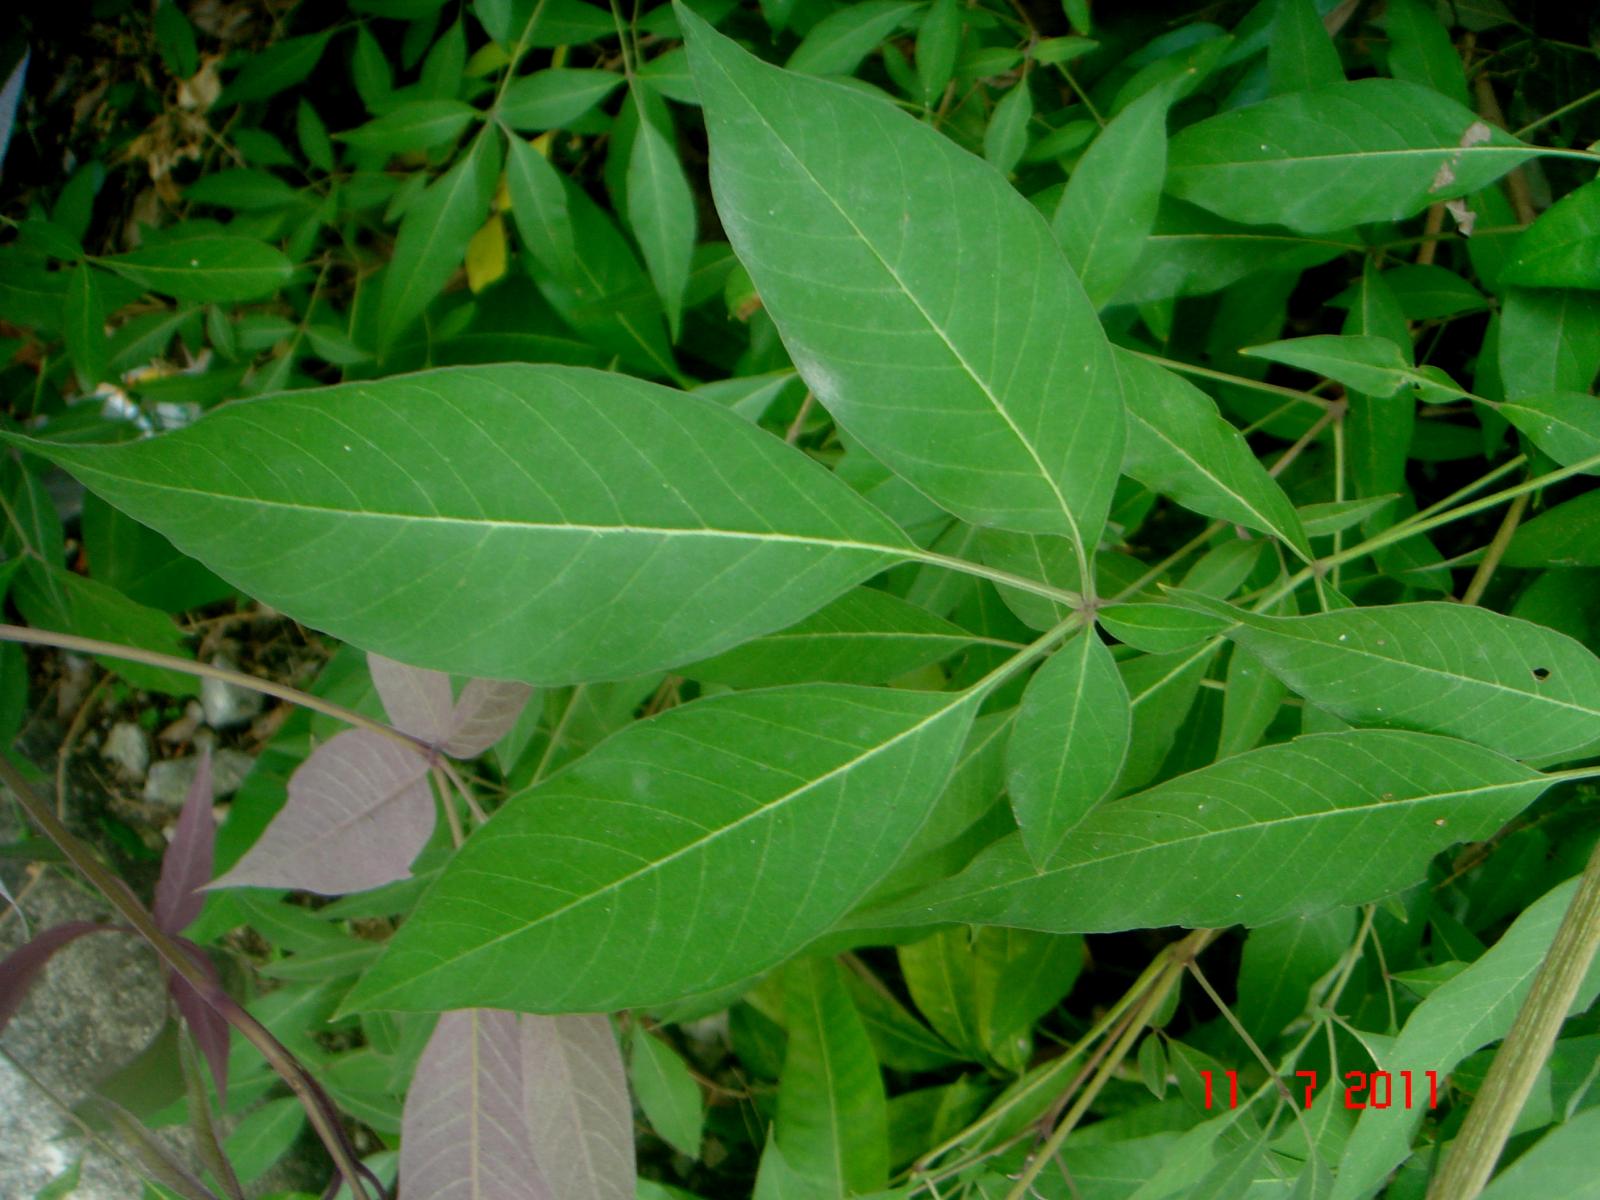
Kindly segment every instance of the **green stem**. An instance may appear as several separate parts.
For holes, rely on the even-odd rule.
[[[1109,1053],[1105,1055],[1093,1078],[1078,1096],[1045,1143],[1031,1157],[1006,1195],[1006,1200],[1024,1200],[1035,1195],[1031,1185],[1045,1165],[1055,1157],[1078,1122],[1126,1057],[1152,1017],[1182,977],[1188,965],[1216,935],[1217,930],[1195,930],[1182,940],[1165,948],[1161,970]]]
[[[1297,573],[1267,595],[1260,604],[1263,608],[1297,589],[1316,573],[1364,556],[1384,547],[1511,501],[1523,495],[1600,466],[1600,455],[1594,455],[1552,472],[1536,477],[1455,508],[1437,511],[1440,505],[1433,506],[1353,546],[1321,559]]]
[[[1484,1082],[1428,1191],[1429,1200],[1474,1200],[1488,1182],[1522,1107],[1545,1063],[1600,944],[1600,847],[1597,843],[1555,937],[1513,1025],[1496,1054]]]
[[[1129,350],[1133,354],[1176,372],[1226,383],[1248,389],[1286,397],[1293,400],[1321,408],[1329,407],[1337,402],[1303,391],[1231,374],[1135,350]]]

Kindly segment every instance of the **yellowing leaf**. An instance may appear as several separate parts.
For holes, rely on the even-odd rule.
[[[500,211],[495,211],[471,238],[467,247],[465,263],[469,287],[475,295],[505,275],[507,268],[507,241],[504,220]],[[505,190],[503,183],[500,190],[503,195]]]

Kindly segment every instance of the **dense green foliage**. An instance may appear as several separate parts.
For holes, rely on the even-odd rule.
[[[196,621],[269,609],[320,634],[331,658],[260,753],[211,844],[209,777],[193,791],[155,893],[153,942],[184,935],[223,963],[229,990],[318,1082],[404,1197],[799,1198],[1473,1197],[1547,1195],[1597,1196],[1600,668],[1600,155],[1600,25],[1483,0],[1280,0],[1144,10],[990,0],[695,0],[605,9],[582,0],[371,0],[257,9],[103,2],[70,41],[38,13],[4,181],[0,595],[22,625],[0,643],[0,731],[11,748],[31,678],[20,643],[63,632],[152,707],[197,691]],[[243,1117],[224,1146],[245,1186],[295,1146],[318,1162],[302,1107],[213,1010],[179,967],[172,995],[211,1073],[169,1040],[143,1067],[190,1083],[134,1107],[147,1124]],[[207,1175],[162,1177],[163,1195],[241,1195],[226,1166],[202,1153]],[[54,946],[13,962],[0,1019]],[[38,80],[77,79],[78,109]]]

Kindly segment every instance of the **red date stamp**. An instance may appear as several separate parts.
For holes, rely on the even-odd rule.
[[[1438,1076],[1435,1070],[1424,1071],[1418,1079],[1410,1069],[1397,1072],[1352,1070],[1344,1073],[1343,1103],[1349,1110],[1401,1108],[1410,1111],[1415,1105],[1433,1109],[1438,1108]],[[1218,1073],[1203,1069],[1199,1074],[1204,1086],[1204,1108],[1209,1109],[1223,1104],[1223,1098],[1215,1093],[1222,1089],[1214,1084],[1213,1075],[1220,1074],[1220,1084],[1226,1087],[1226,1108],[1237,1108],[1239,1103],[1237,1071],[1229,1070]],[[1303,1105],[1308,1112],[1312,1107],[1318,1086],[1317,1071],[1300,1069],[1294,1076],[1303,1083]]]

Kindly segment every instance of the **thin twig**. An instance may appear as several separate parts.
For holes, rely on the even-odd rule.
[[[401,741],[415,748],[428,749],[427,743],[346,707],[283,684],[204,663],[102,640],[8,624],[0,624],[0,640],[53,647],[74,652],[118,658],[201,677],[212,678],[287,701],[347,723]]]
[[[1524,493],[1513,500],[1462,597],[1462,604],[1477,605],[1490,583],[1516,530],[1520,523],[1530,500],[1529,494]]]

